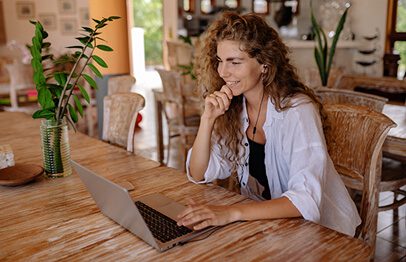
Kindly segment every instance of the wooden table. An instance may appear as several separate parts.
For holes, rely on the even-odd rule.
[[[70,177],[56,179],[41,178],[28,185],[16,187],[0,187],[0,260],[21,261],[37,261],[60,260],[92,261],[97,260],[109,261],[116,260],[124,261],[227,260],[246,261],[250,260],[301,261],[339,260],[346,261],[367,261],[370,248],[360,240],[352,238],[303,219],[282,219],[247,222],[237,222],[218,229],[208,238],[171,249],[163,253],[160,253],[106,217],[100,212],[75,172]],[[166,167],[157,167],[157,162],[129,154],[124,150],[77,133],[71,135],[72,158],[94,170],[100,175],[117,182],[128,181],[134,185],[135,190],[129,192],[135,197],[155,192],[159,192],[184,204],[191,198],[199,203],[228,204],[252,201],[242,196],[213,185],[196,185],[189,182],[183,172]],[[17,163],[40,163],[39,123],[20,113],[0,113],[0,144],[9,143],[13,148]]]
[[[394,77],[386,77],[388,76],[380,77],[376,77],[364,75],[343,75],[339,80],[335,82],[333,88],[354,90],[357,87],[362,87],[377,90],[382,92],[398,94],[406,93],[406,81],[400,80]]]
[[[406,106],[398,105],[386,104],[383,109],[383,113],[393,120],[397,125],[397,127],[391,129],[388,134],[387,138],[384,143],[383,148],[383,154],[402,161],[406,162]]]

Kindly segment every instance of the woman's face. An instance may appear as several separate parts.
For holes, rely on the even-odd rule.
[[[254,58],[250,58],[247,53],[240,50],[240,42],[228,40],[224,40],[217,43],[217,52],[218,66],[217,70],[221,78],[225,81],[227,86],[231,89],[234,96],[237,96],[242,94],[246,95],[249,93],[259,92],[263,87],[261,78],[261,74],[264,67]]]

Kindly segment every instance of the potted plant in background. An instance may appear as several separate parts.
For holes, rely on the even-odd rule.
[[[32,57],[31,64],[34,71],[34,81],[38,95],[38,101],[41,109],[33,113],[33,118],[44,118],[41,123],[41,137],[44,168],[48,177],[63,177],[71,174],[70,157],[70,151],[68,137],[68,130],[67,125],[69,124],[76,130],[74,125],[78,120],[78,115],[83,116],[83,107],[80,95],[88,104],[90,101],[90,96],[80,81],[85,81],[89,84],[91,88],[97,89],[97,85],[93,77],[83,71],[88,67],[98,78],[103,76],[94,64],[97,64],[102,67],[107,67],[106,62],[100,57],[92,53],[96,48],[103,51],[113,51],[111,47],[97,43],[104,40],[98,36],[101,34],[100,30],[110,22],[119,18],[116,16],[111,16],[100,20],[92,19],[95,23],[94,28],[86,27],[82,27],[82,36],[75,38],[81,43],[78,45],[66,47],[76,51],[66,59],[66,62],[74,62],[68,71],[63,66],[58,68],[50,65],[49,61],[53,60],[53,55],[46,53],[52,43],[44,42],[48,35],[39,21],[31,21],[35,26],[35,32],[30,49]]]
[[[346,19],[349,7],[346,8],[339,21],[336,28],[335,33],[332,40],[330,49],[328,47],[328,43],[326,35],[322,28],[317,21],[313,13],[312,1],[310,2],[311,10],[311,17],[312,29],[315,36],[315,40],[317,44],[314,49],[314,55],[315,59],[318,69],[321,81],[323,87],[326,87],[328,83],[328,80],[334,56],[337,43],[338,43],[339,37],[343,29]]]

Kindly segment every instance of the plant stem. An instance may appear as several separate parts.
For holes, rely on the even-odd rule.
[[[62,109],[61,115],[63,116],[65,113],[67,106],[69,102],[69,100],[73,92],[74,88],[79,80],[79,78],[80,77],[76,78],[69,93],[65,103]],[[93,54],[94,50],[93,48],[85,63],[84,64],[84,65],[80,71],[79,76],[81,76],[82,74],[82,73],[86,67],[87,64],[90,59],[92,54]],[[96,43],[96,40],[94,40],[94,43]]]
[[[63,102],[66,91],[72,78],[72,76],[80,62],[80,61],[84,54],[86,49],[87,49],[89,43],[91,43],[94,35],[96,33],[97,29],[90,35],[90,36],[88,41],[86,43],[80,55],[74,65],[69,75],[67,80],[61,93],[61,96],[59,100],[57,109],[56,118],[56,119],[59,124],[66,110],[66,107],[69,101],[69,99],[74,87],[74,85],[73,84],[72,89],[68,97],[67,101],[63,107],[61,107]],[[89,56],[81,72],[83,72],[84,68],[87,64],[91,56]],[[76,79],[75,84],[77,83],[78,79]],[[94,48],[91,52],[93,53]]]

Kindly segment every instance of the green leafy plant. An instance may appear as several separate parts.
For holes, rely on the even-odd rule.
[[[30,21],[35,27],[35,32],[30,49],[32,57],[31,64],[34,71],[34,81],[38,94],[38,99],[41,109],[33,113],[33,118],[44,118],[48,120],[54,120],[59,125],[65,117],[74,129],[74,123],[78,122],[78,114],[83,117],[83,106],[75,89],[79,89],[79,92],[86,102],[90,103],[90,97],[84,87],[80,84],[80,80],[84,79],[92,88],[97,89],[97,85],[94,79],[84,71],[87,66],[98,77],[103,77],[95,64],[105,68],[108,67],[105,61],[100,57],[92,53],[96,48],[103,51],[114,51],[110,46],[97,43],[104,40],[98,36],[101,34],[100,30],[110,22],[121,17],[115,16],[111,16],[100,20],[92,19],[95,23],[94,28],[86,27],[82,27],[82,32],[80,36],[76,38],[81,44],[73,46],[66,47],[74,51],[73,54],[64,56],[53,64],[49,62],[53,59],[53,55],[46,52],[52,44],[44,41],[48,36],[41,23],[37,21]],[[54,65],[62,65],[70,62],[70,71],[66,71],[67,67]],[[50,64],[55,66],[49,66]]]
[[[311,1],[311,20],[313,31],[317,44],[314,50],[314,55],[318,68],[321,80],[323,86],[327,86],[329,74],[334,56],[337,43],[338,43],[339,37],[343,29],[346,19],[349,7],[345,9],[337,25],[330,49],[328,47],[328,43],[327,38],[325,33],[317,21],[314,15]]]

